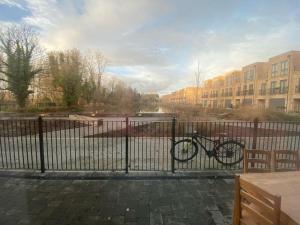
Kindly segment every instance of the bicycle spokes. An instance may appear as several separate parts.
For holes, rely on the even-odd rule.
[[[243,144],[233,140],[229,140],[222,143],[216,148],[215,153],[215,157],[218,162],[228,165],[233,165],[239,163],[243,158]]]
[[[193,158],[197,153],[198,152],[196,144],[190,140],[185,140],[177,142],[175,146],[174,147],[173,155],[175,160],[182,161],[180,162],[185,162]]]
[[[233,156],[233,153],[235,146],[234,144],[228,144],[230,145],[222,146],[218,146],[217,151],[217,155],[220,157],[225,157],[229,158]]]
[[[184,145],[181,151],[182,151],[182,154],[188,154],[192,149],[193,148],[192,143],[188,143],[184,144]]]

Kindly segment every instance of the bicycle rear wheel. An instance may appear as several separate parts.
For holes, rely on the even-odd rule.
[[[215,159],[219,162],[226,165],[233,165],[238,163],[243,160],[243,153],[244,145],[241,143],[233,140],[230,140],[220,143],[220,145],[216,147],[215,154]]]
[[[171,154],[174,159],[180,162],[186,162],[189,160],[190,160],[196,156],[198,152],[198,148],[197,143],[193,141],[190,139],[182,139],[184,140],[177,141],[174,146],[174,149],[171,149]]]

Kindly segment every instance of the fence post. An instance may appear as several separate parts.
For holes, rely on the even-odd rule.
[[[176,117],[173,117],[172,122],[172,151],[174,151],[175,145],[175,140],[176,124]],[[172,153],[171,156],[171,161],[172,173],[175,173],[175,161]]]
[[[253,136],[252,149],[256,149],[257,145],[257,139],[258,131],[258,127],[259,119],[256,117],[253,122],[254,122]],[[252,161],[251,166],[253,168],[255,166],[253,162]],[[255,154],[252,154],[252,158],[256,157],[255,156]]]
[[[39,140],[40,152],[40,157],[41,169],[41,173],[44,173],[45,171],[44,153],[43,134],[43,123],[42,116],[39,116],[38,119],[39,136]]]
[[[126,117],[126,138],[125,145],[126,153],[125,158],[126,156],[125,161],[126,165],[125,172],[128,173],[128,159],[129,145],[128,146],[129,138],[129,120],[127,115]]]
[[[257,118],[255,118],[253,122],[254,122],[253,138],[252,147],[252,149],[256,149],[257,142],[258,128],[259,119]]]

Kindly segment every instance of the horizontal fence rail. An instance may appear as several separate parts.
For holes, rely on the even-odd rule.
[[[242,161],[230,166],[221,164],[213,157],[209,157],[202,147],[198,146],[200,152],[193,158],[185,162],[175,161],[170,152],[177,141],[191,138],[191,133],[198,133],[212,140],[212,142],[204,139],[200,142],[208,149],[212,149],[215,141],[223,142],[227,140],[234,140],[240,142],[249,149],[282,150],[290,150],[299,151],[300,145],[300,122],[260,122],[256,120],[252,122],[230,121],[178,121],[164,118],[154,119],[133,117],[129,118],[103,118],[92,120],[84,120],[64,118],[43,118],[24,118],[20,119],[4,118],[0,119],[0,169],[12,169],[50,171],[170,171],[202,170],[211,169],[219,170],[226,169],[242,169]]]

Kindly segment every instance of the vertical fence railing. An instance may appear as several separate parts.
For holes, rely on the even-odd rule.
[[[176,134],[176,119],[177,118],[173,117],[172,122],[172,131],[171,129],[172,133],[171,135],[172,137],[172,151],[174,150],[175,146],[176,138],[175,140],[176,136],[175,138]],[[175,173],[175,161],[173,156],[171,154],[171,167],[172,173]]]
[[[100,122],[97,120],[81,120],[59,119],[47,119],[49,118],[43,120],[44,132],[44,142],[45,162],[46,170],[54,171],[58,170],[71,171],[124,171],[128,170],[128,164],[126,161],[126,148],[128,152],[128,130],[126,130],[126,120],[122,119],[118,120],[107,120]]]
[[[125,122],[126,124],[125,142],[125,155],[126,153],[125,160],[125,172],[128,173],[128,169],[129,165],[128,163],[129,151],[129,119],[127,115],[126,120]]]
[[[253,136],[252,149],[256,149],[257,143],[258,128],[259,122],[258,118],[255,118],[253,122],[254,125],[253,128],[254,126],[253,130],[254,128],[253,132]]]
[[[259,122],[258,118],[255,118],[253,122],[253,138],[252,145],[252,149],[256,149],[257,144],[258,128]],[[255,166],[254,163],[251,163],[251,167],[253,168]],[[255,158],[255,154],[252,154],[252,158]]]
[[[38,121],[34,118],[1,118],[0,121],[0,168],[4,169],[25,170],[39,170],[40,166],[39,137],[38,139]]]
[[[38,123],[39,139],[39,143],[40,159],[40,165],[41,173],[44,173],[45,171],[45,166],[44,153],[44,149],[43,132],[43,121],[41,116],[39,116],[38,119]]]
[[[171,165],[171,161],[170,150],[172,146],[172,121],[163,119],[159,120],[152,120],[141,118],[131,118],[129,124],[129,171],[172,171]]]
[[[248,149],[283,150],[300,151],[300,122],[265,122],[256,120],[251,122],[233,121],[179,121],[174,118],[165,119],[125,118],[118,118],[86,120],[63,118],[0,118],[0,169],[19,169],[49,171],[123,171],[127,173],[131,171],[168,171],[173,172],[182,170],[231,169],[241,169],[242,163],[232,166],[225,166],[219,163],[212,157],[209,157],[199,146],[199,153],[193,159],[183,163],[174,160],[170,153],[176,141],[186,138],[191,138],[186,134],[195,131],[215,140],[232,139],[241,141]],[[211,149],[211,143],[203,140],[204,145]]]

